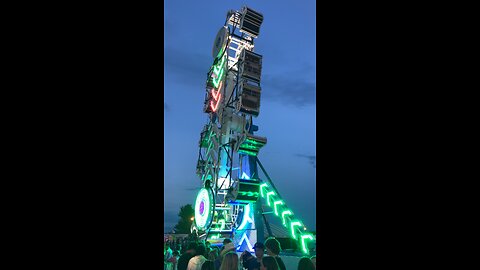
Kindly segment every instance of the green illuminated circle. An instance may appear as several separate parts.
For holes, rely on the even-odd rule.
[[[198,193],[196,198],[195,207],[195,223],[197,228],[204,231],[209,224],[212,218],[213,206],[213,196],[212,191],[208,189],[202,188]]]

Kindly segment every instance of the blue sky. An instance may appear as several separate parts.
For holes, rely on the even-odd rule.
[[[202,128],[208,121],[208,116],[203,111],[206,75],[213,61],[211,54],[214,39],[219,29],[224,23],[228,9],[239,10],[246,5],[265,15],[259,36],[255,41],[255,52],[263,55],[262,82],[262,94],[260,114],[254,121],[260,130],[254,134],[268,138],[268,143],[260,150],[259,158],[288,206],[308,228],[314,229],[316,216],[316,99],[316,4],[314,0],[286,1],[184,1],[166,0],[164,6],[164,107],[164,171],[165,203],[164,214],[166,231],[170,230],[178,221],[177,215],[181,205],[193,204],[196,194],[202,183],[195,173],[198,154],[198,142]]]

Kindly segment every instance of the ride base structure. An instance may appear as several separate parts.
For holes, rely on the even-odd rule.
[[[201,239],[207,240],[213,245],[220,245],[225,238],[231,238],[234,242],[237,252],[249,251],[254,252],[253,247],[255,243],[264,241],[264,226],[267,226],[268,232],[272,236],[264,211],[264,206],[271,209],[270,213],[280,220],[292,239],[297,240],[297,245],[302,253],[309,254],[309,247],[315,240],[312,234],[305,232],[303,222],[294,215],[280,195],[258,158],[259,150],[268,143],[266,138],[254,134],[259,128],[253,124],[253,118],[259,116],[260,111],[262,56],[254,52],[254,39],[258,37],[263,19],[263,14],[245,6],[240,11],[228,10],[225,23],[218,32],[214,42],[212,51],[213,63],[208,73],[206,83],[206,92],[203,111],[208,114],[208,122],[201,132],[199,144],[199,155],[197,163],[197,173],[203,184],[197,194],[194,205],[195,215],[191,230]],[[260,167],[265,179],[259,176],[258,167]]]

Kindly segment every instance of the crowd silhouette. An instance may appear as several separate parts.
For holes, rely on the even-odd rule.
[[[187,239],[172,241],[168,240],[164,242],[164,270],[260,270],[287,270],[285,264],[279,255],[281,250],[280,243],[274,237],[269,237],[264,243],[258,242],[254,245],[255,257],[250,252],[244,251],[239,257],[236,252],[235,247],[231,239],[224,239],[221,247],[213,246],[207,241],[200,241],[193,239]],[[316,256],[310,257],[305,256],[300,259],[298,263],[298,270],[309,270],[316,269]]]

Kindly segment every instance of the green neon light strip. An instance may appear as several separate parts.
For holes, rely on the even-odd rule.
[[[244,152],[245,154],[257,156],[258,154],[258,150],[246,149],[243,148],[241,146],[238,152]]]
[[[254,192],[248,191],[249,192],[241,191],[240,190],[239,195],[255,196],[258,196],[259,194],[258,192]]]
[[[292,235],[294,239],[297,239],[294,228],[296,226],[302,226],[300,222],[298,221],[294,221],[296,222],[292,222],[291,225],[291,229]]]
[[[274,207],[275,215],[278,216],[277,204],[279,204],[283,205],[284,203],[283,201],[279,200],[280,201],[275,201],[274,203]]]
[[[221,63],[213,68],[213,72],[218,76],[215,78],[213,78],[213,83],[215,88],[218,88],[218,85],[221,79],[224,72],[223,63],[224,65],[225,57],[223,57]]]
[[[262,145],[260,146],[266,145],[264,144],[266,143],[257,141],[250,139],[246,139],[245,142],[246,143],[257,145]]]
[[[308,253],[308,251],[305,244],[305,239],[308,238],[311,240],[313,240],[313,239],[312,235],[302,235],[301,238],[303,251],[304,253]]]
[[[221,96],[221,88],[222,84],[221,80],[217,91],[215,94],[215,89],[212,89],[211,92],[214,100],[210,101],[210,105],[214,113],[217,109],[220,102]],[[213,105],[213,101],[216,101],[216,105]]]
[[[255,180],[253,181],[243,181],[242,184],[243,185],[249,185],[258,186],[259,184],[259,182],[253,182],[257,180],[253,179],[239,179],[241,180]]]
[[[253,156],[257,156],[258,152],[254,152],[246,150],[241,150],[241,148],[238,152],[238,153],[242,153]]]
[[[255,150],[259,149],[259,147],[252,145],[245,144],[244,146],[243,143],[240,147],[242,148]]]
[[[221,68],[222,68],[225,61],[225,57],[222,57],[222,59],[220,63],[218,65],[214,66],[214,70],[213,68],[214,73],[218,75],[221,70]]]
[[[290,223],[291,233],[292,236],[296,241],[297,237],[295,227],[304,227],[300,221],[296,220]],[[307,247],[305,241],[306,239],[313,240],[313,236],[309,234],[301,234],[302,249],[303,253],[308,253]],[[285,215],[293,215],[293,213],[289,210],[286,210],[282,212],[282,214],[283,225],[287,227],[287,223]],[[277,206],[278,204],[283,205],[285,204],[282,200],[278,200],[274,202],[274,209],[275,215],[279,216]],[[262,183],[260,186],[260,194],[263,199],[265,197],[264,188],[265,188],[269,187],[267,183]],[[270,195],[274,195],[275,193],[274,191],[270,191],[266,193],[267,195],[267,201],[269,207],[270,205]]]
[[[285,214],[292,215],[292,212],[289,210],[287,210],[282,213],[283,225],[286,226]]]
[[[260,185],[261,197],[264,198],[264,196],[263,187],[267,187],[267,185],[268,184],[264,183]]]
[[[217,76],[218,77],[213,79],[213,83],[215,88],[218,88],[218,86],[221,80],[223,73],[223,69],[219,72],[221,73]],[[219,90],[220,92],[220,89]]]
[[[269,199],[270,195],[274,195],[276,193],[272,191],[271,191],[267,193],[267,202],[269,207],[270,205],[270,200]]]

